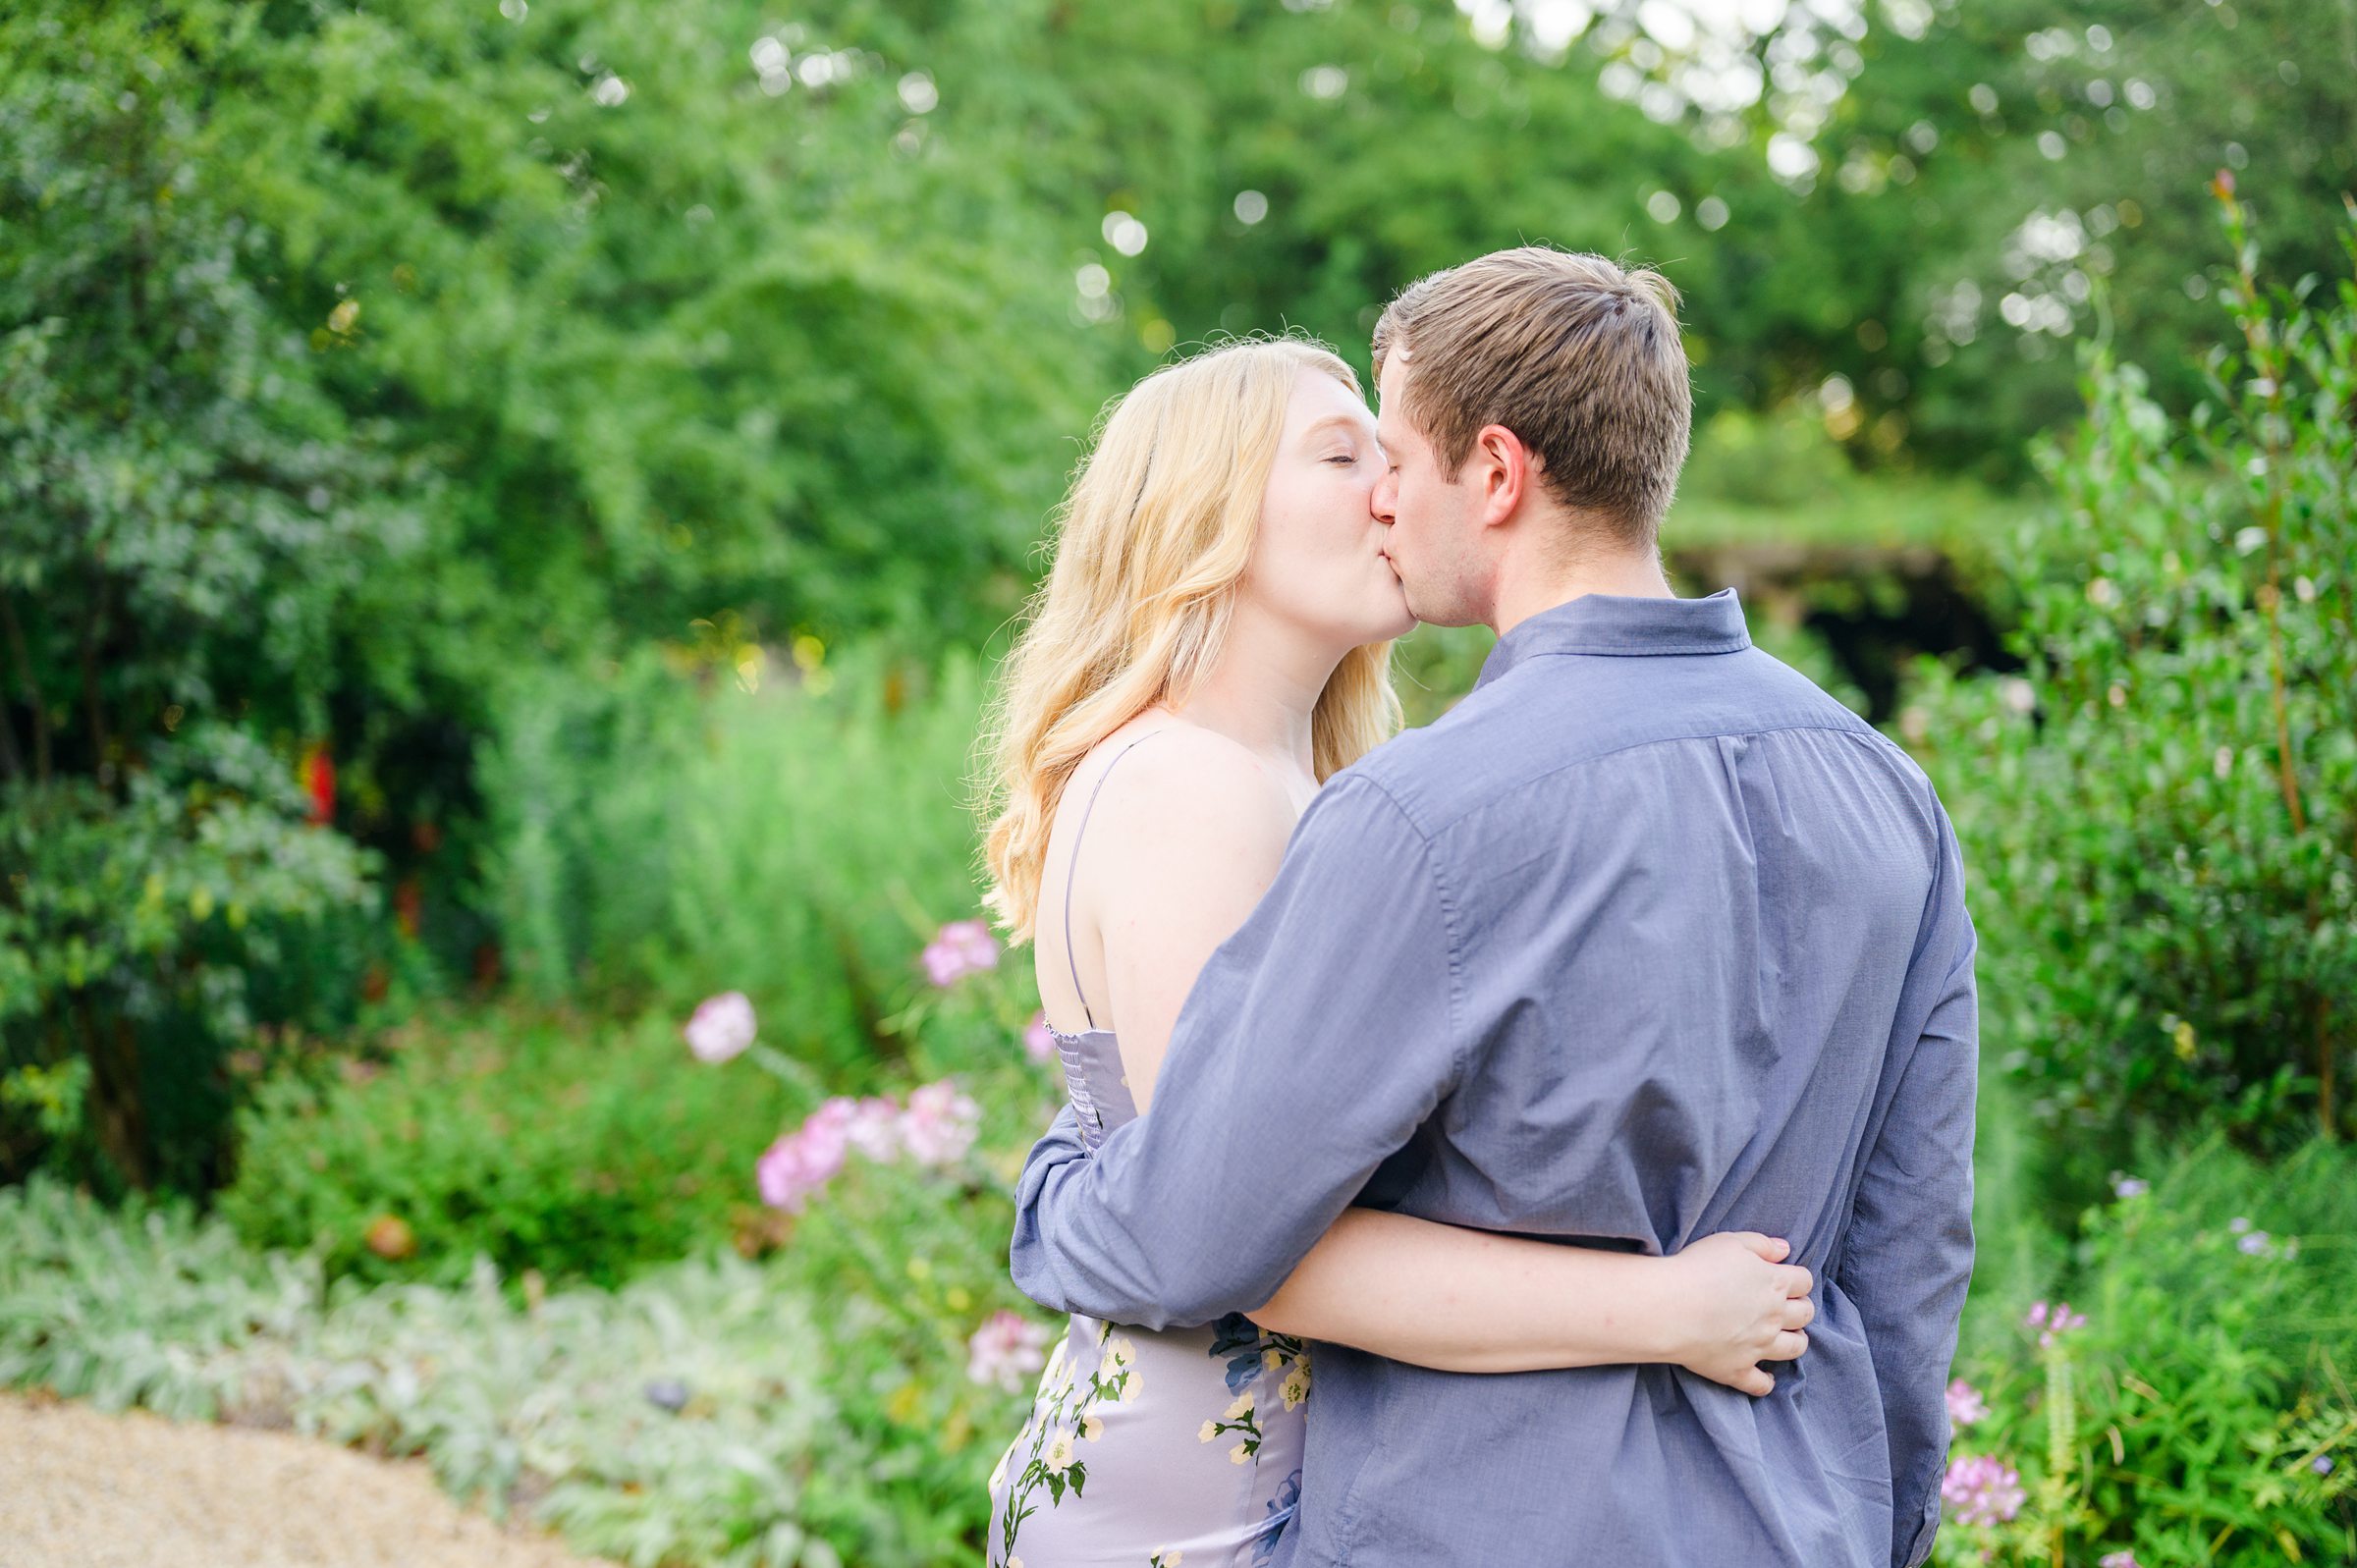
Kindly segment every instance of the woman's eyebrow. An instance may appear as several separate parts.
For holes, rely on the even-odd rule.
[[[1314,421],[1304,432],[1303,441],[1312,441],[1331,427],[1338,427],[1355,435],[1366,435],[1364,421],[1341,414],[1331,414]]]

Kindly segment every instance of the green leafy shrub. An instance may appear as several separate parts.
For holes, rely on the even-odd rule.
[[[350,934],[373,901],[370,859],[331,829],[308,826],[286,740],[321,730],[340,615],[415,542],[414,479],[324,394],[317,358],[285,331],[252,274],[260,240],[201,176],[208,149],[201,114],[185,90],[188,60],[235,34],[224,14],[155,23],[128,13],[80,15],[73,33],[12,11],[0,24],[0,628],[9,666],[0,726],[0,1177],[49,1159],[107,1185],[205,1187],[221,1175],[230,1098],[222,1061],[271,1019],[348,1021],[359,944],[327,957],[309,944]]]
[[[629,1022],[512,1006],[482,1012],[432,1008],[356,1056],[288,1068],[261,1083],[240,1120],[240,1174],[217,1198],[219,1213],[254,1245],[316,1252],[332,1275],[464,1282],[479,1255],[510,1278],[534,1269],[547,1278],[614,1283],[727,1236],[730,1211],[751,1204],[751,1162],[785,1116],[807,1108],[698,1068],[680,1041],[677,1019],[650,1014]]]
[[[2357,1234],[2346,1198],[2357,1182],[2357,1155],[2321,1139],[2276,1165],[2261,1165],[2213,1139],[2151,1179],[2119,1178],[2120,1197],[2086,1217],[2079,1266],[2067,1275],[2066,1302],[2024,1303],[1976,1293],[1962,1390],[1950,1395],[1957,1421],[1941,1561],[2109,1564],[2124,1550],[2139,1564],[2333,1562],[2357,1559],[2357,1411],[2344,1367],[2357,1289]]]
[[[2357,284],[2345,278],[2321,301],[2312,287],[2263,293],[2240,206],[2222,197],[2236,267],[2226,296],[2241,342],[2211,356],[2211,401],[2175,421],[2147,400],[2143,375],[2097,352],[2089,361],[2085,430],[2042,457],[2062,506],[2011,537],[2004,558],[2026,605],[2015,647],[2028,668],[2021,677],[1952,679],[1936,671],[1900,727],[1943,787],[1962,837],[1981,930],[1986,1034],[1994,1059],[2017,1075],[2066,1190],[2084,1192],[2140,1126],[2179,1135],[2218,1122],[2256,1147],[2284,1149],[2308,1131],[2357,1129],[2345,1084],[2357,991],[2357,638],[2351,625],[2357,557]]]

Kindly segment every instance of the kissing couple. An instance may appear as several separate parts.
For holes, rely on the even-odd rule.
[[[1954,835],[1931,784],[1898,746],[1751,640],[1734,590],[1680,599],[1662,570],[1657,538],[1690,442],[1690,380],[1668,282],[1595,256],[1523,246],[1423,278],[1388,305],[1373,334],[1379,418],[1342,358],[1293,337],[1228,343],[1153,372],[1114,406],[1069,493],[1050,572],[1006,668],[993,722],[992,904],[1034,960],[1070,1098],[1023,1170],[1011,1262],[1020,1288],[1072,1318],[991,1482],[990,1568],[1413,1568],[1491,1564],[1529,1568],[1913,1568],[1931,1553],[1948,1434],[1945,1390],[1968,1279],[1976,1054],[1975,940]],[[1400,734],[1389,644],[1418,621],[1499,632],[1472,693],[1430,727]]]

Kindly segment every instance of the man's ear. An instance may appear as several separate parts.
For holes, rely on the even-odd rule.
[[[1507,427],[1492,423],[1478,431],[1469,460],[1475,470],[1471,477],[1479,487],[1482,526],[1495,526],[1512,519],[1536,481],[1542,460]]]

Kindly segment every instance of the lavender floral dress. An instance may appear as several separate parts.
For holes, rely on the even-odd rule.
[[[1153,1331],[1075,1315],[1045,1364],[1030,1416],[989,1478],[993,1505],[985,1561],[990,1568],[1254,1568],[1269,1563],[1296,1506],[1311,1373],[1308,1351],[1298,1338],[1265,1333],[1239,1314],[1208,1326]],[[1137,1115],[1113,1031],[1096,1028],[1075,1035],[1053,1030],[1084,1142],[1092,1152],[1109,1130]],[[1097,792],[1121,758],[1149,735],[1131,743],[1099,775]],[[1066,946],[1070,952],[1069,884]]]

